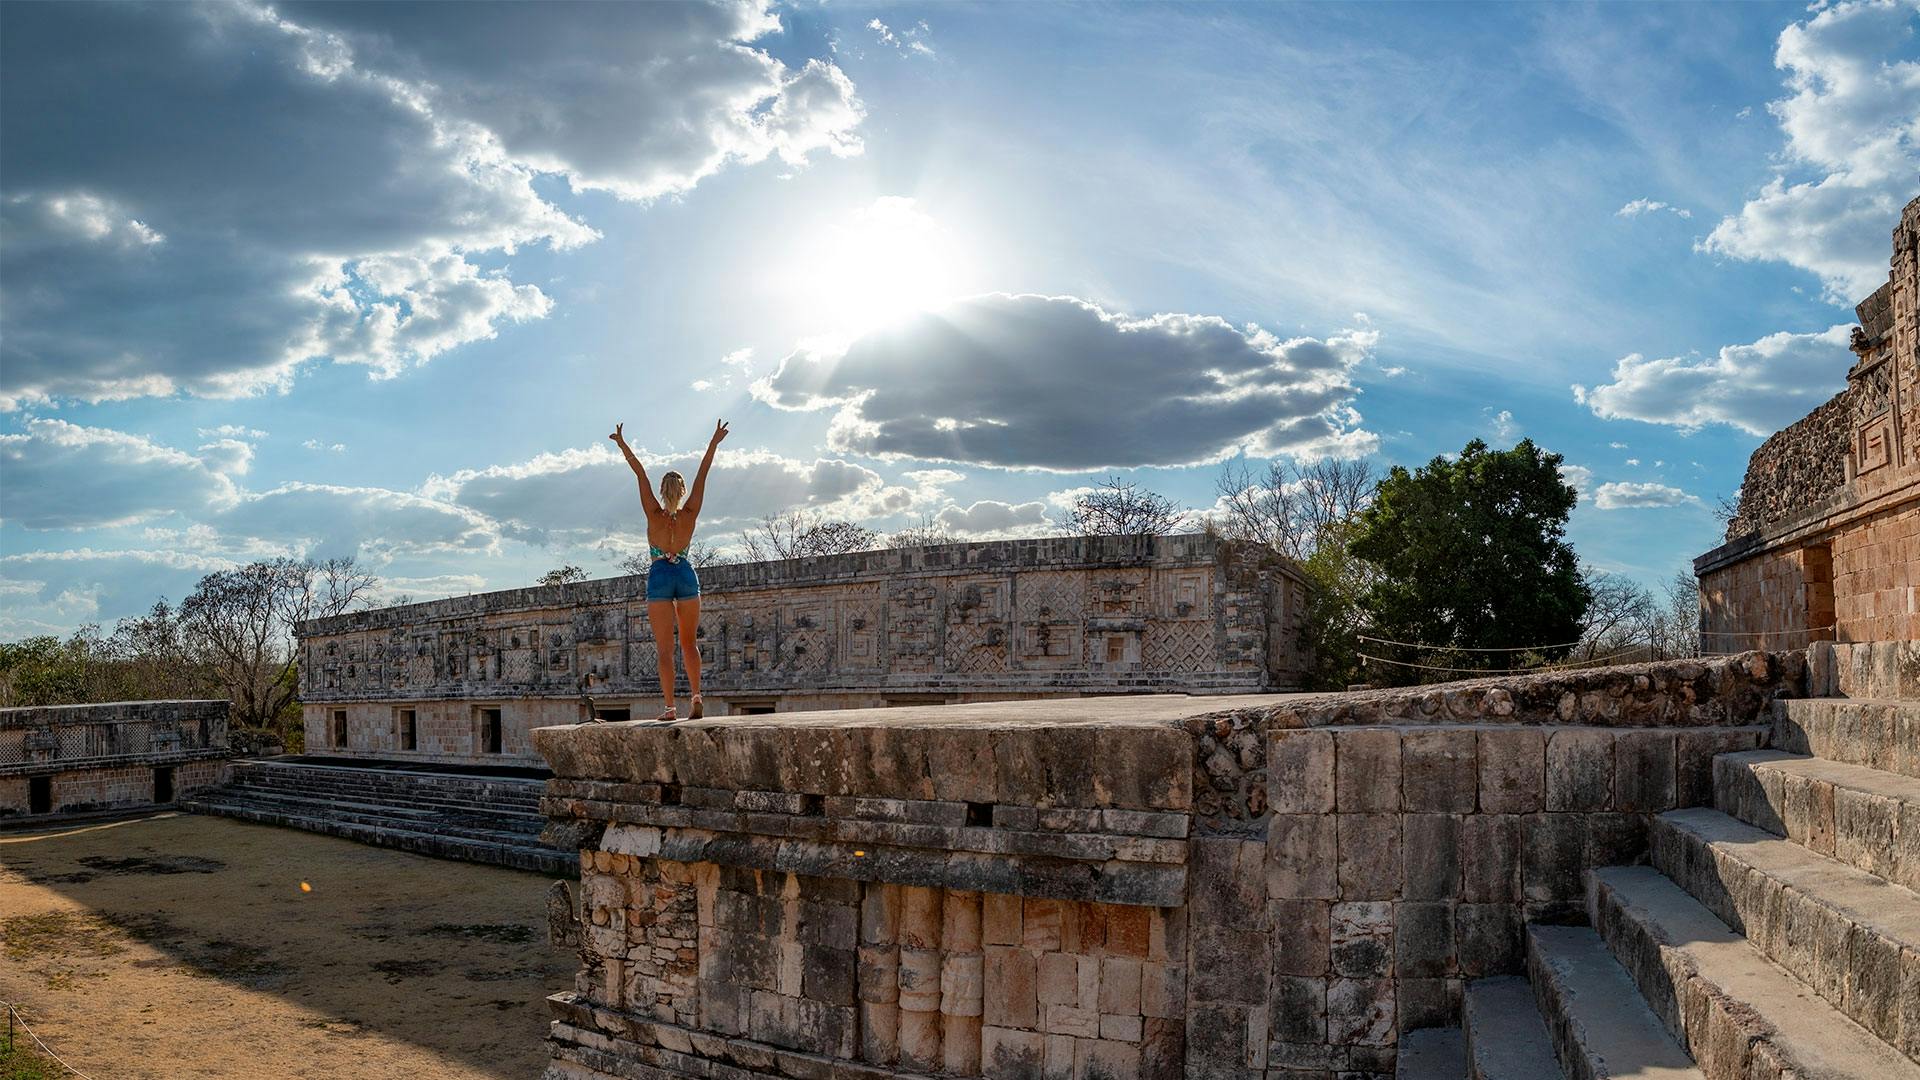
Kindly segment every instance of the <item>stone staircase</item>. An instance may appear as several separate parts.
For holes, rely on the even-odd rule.
[[[538,809],[545,781],[531,778],[267,759],[233,761],[229,784],[182,799],[180,805],[189,811],[317,832],[436,857],[494,864],[547,874],[571,876],[577,872],[577,853],[545,847],[539,839],[545,820]]]
[[[1920,699],[1827,698],[1776,702],[1771,749],[1722,754],[1714,760],[1713,806],[1675,810],[1653,818],[1648,865],[1598,868],[1587,872],[1588,927],[1529,925],[1526,934],[1527,975],[1475,980],[1465,988],[1461,1028],[1416,1030],[1401,1037],[1399,1080],[1594,1080],[1629,1076],[1641,1080],[1920,1080],[1920,719]]]

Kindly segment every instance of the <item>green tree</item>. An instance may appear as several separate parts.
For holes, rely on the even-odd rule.
[[[1326,523],[1317,531],[1312,549],[1299,566],[1312,585],[1306,609],[1305,641],[1313,660],[1309,689],[1342,690],[1367,676],[1361,667],[1359,636],[1368,626],[1364,602],[1377,572],[1370,564],[1352,554],[1348,545],[1357,528],[1351,519]]]
[[[1385,653],[1395,659],[1454,667],[1510,667],[1509,654],[1466,650],[1533,649],[1545,660],[1566,654],[1565,643],[1578,641],[1592,596],[1564,530],[1578,495],[1560,476],[1561,455],[1544,452],[1527,438],[1510,450],[1493,450],[1476,438],[1455,458],[1438,457],[1412,472],[1396,465],[1379,487],[1375,500],[1358,515],[1349,551],[1378,569],[1363,601],[1375,636],[1461,652],[1404,649]],[[1415,669],[1397,668],[1377,675],[1385,681],[1417,682]]]

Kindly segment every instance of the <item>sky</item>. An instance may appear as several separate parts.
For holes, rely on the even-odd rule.
[[[1204,511],[1223,465],[1340,456],[1414,467],[1479,437],[1502,447],[1527,436],[1557,454],[1581,496],[1568,533],[1584,561],[1652,584],[1720,542],[1715,512],[1759,442],[1844,387],[1852,306],[1885,280],[1892,225],[1920,186],[1920,8],[1913,3],[1543,5],[729,4],[13,4],[0,6],[0,640],[103,624],[187,594],[203,574],[261,557],[357,557],[391,601],[523,586],[566,563],[603,577],[646,542],[633,479],[606,436],[618,421],[651,469],[691,469],[717,417],[731,421],[699,528],[723,550],[764,515],[802,508],[891,531],[929,518],[963,540],[1056,532],[1077,491],[1115,474]]]

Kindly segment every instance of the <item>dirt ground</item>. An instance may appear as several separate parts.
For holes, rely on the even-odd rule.
[[[323,836],[196,815],[164,814],[140,819],[27,833],[0,833],[0,1000],[13,1001],[54,1051],[96,1080],[184,1080],[188,1078],[517,1078],[537,1077],[545,1060],[546,994],[571,985],[576,957],[547,943],[544,877],[512,870],[426,858]]]

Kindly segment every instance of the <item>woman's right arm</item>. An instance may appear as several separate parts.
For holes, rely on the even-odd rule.
[[[623,431],[623,423],[617,423],[615,431],[609,436],[619,447],[629,466],[636,475],[643,509],[650,517],[660,512],[660,506],[641,462],[633,452],[624,438]]]

